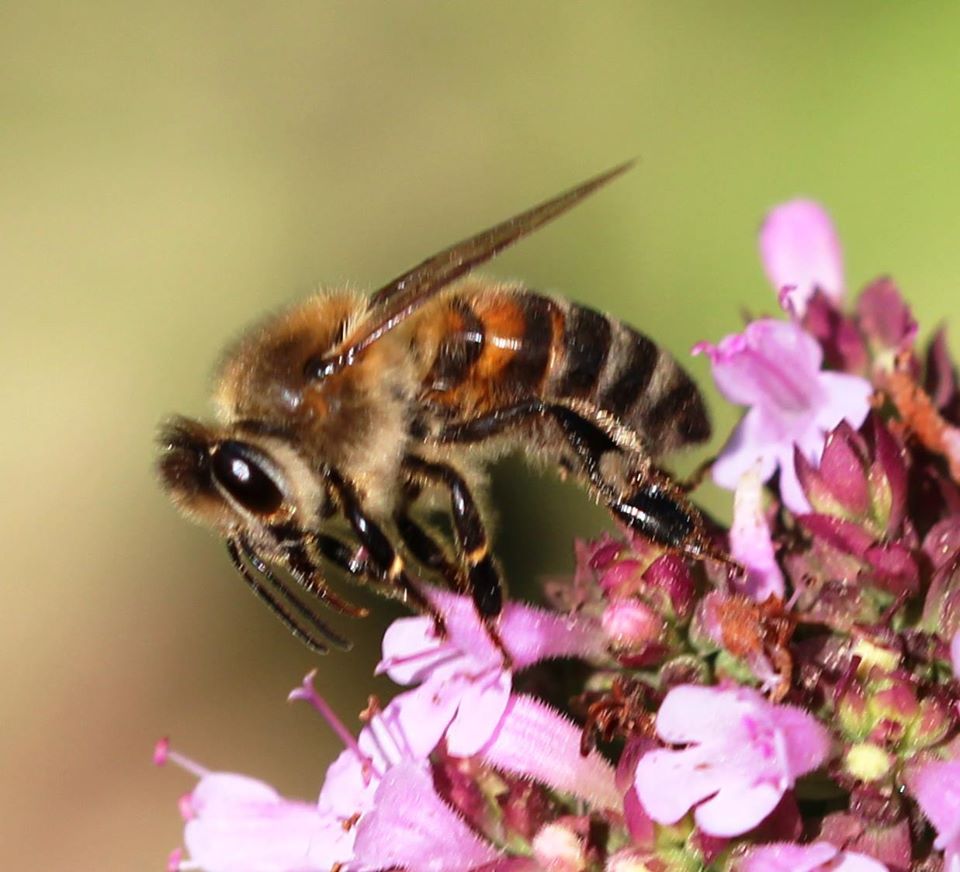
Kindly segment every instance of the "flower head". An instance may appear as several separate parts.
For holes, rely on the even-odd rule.
[[[695,805],[695,823],[708,835],[733,836],[749,831],[765,819],[799,776],[819,766],[826,759],[830,746],[829,734],[812,716],[795,707],[769,704],[759,693],[743,688],[726,689],[692,686],[673,687],[661,706],[656,719],[657,734],[667,743],[688,746],[679,750],[659,749],[648,752],[638,761],[635,784],[640,801],[653,819],[666,825],[677,822]]]
[[[918,326],[905,299],[890,279],[875,280],[846,311],[841,253],[831,222],[818,204],[795,200],[771,211],[759,236],[764,266],[790,316],[786,322],[763,317],[714,345],[703,343],[722,394],[747,409],[713,468],[717,481],[734,490],[732,525],[702,511],[696,520],[710,557],[700,560],[633,533],[577,543],[574,580],[550,585],[551,611],[509,601],[497,618],[480,618],[470,598],[423,587],[447,629],[440,637],[430,617],[397,620],[386,633],[379,669],[403,688],[384,707],[372,696],[358,733],[342,723],[308,678],[290,697],[310,702],[342,740],[345,749],[328,768],[316,802],[287,799],[264,782],[239,774],[209,771],[160,744],[156,757],[188,768],[197,782],[181,802],[187,846],[172,853],[167,870],[222,872],[532,872],[589,869],[630,872],[715,868],[730,872],[872,872],[919,868],[960,872],[960,382],[941,331],[922,360],[915,346]],[[602,440],[592,482],[602,503],[616,495],[599,484],[645,475],[646,457],[632,458],[619,441]]]

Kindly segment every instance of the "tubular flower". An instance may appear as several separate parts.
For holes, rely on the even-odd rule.
[[[437,795],[429,774],[423,768],[409,764],[402,764],[391,769],[381,781],[375,794],[375,811],[361,818],[357,828],[355,851],[357,868],[368,870],[398,868],[428,872],[466,872],[488,866],[501,856],[499,851],[472,832],[462,819]]]
[[[670,690],[657,715],[656,730],[661,739],[671,744],[688,746],[679,750],[660,749],[647,752],[637,764],[635,783],[640,802],[655,821],[666,824],[676,823],[694,806],[697,826],[711,836],[735,836],[753,829],[769,815],[799,776],[816,768],[828,757],[830,736],[814,717],[794,707],[770,705],[760,694],[745,688],[726,689],[683,686]]]
[[[809,200],[797,199],[775,207],[766,216],[759,235],[760,254],[765,273],[777,292],[788,295],[790,307],[798,318],[803,316],[810,300],[818,290],[833,302],[838,304],[844,293],[844,279],[841,247],[831,219],[821,205]]]
[[[823,355],[820,345],[797,324],[765,318],[750,323],[742,333],[725,337],[718,345],[699,343],[693,353],[706,352],[711,360],[714,379],[722,394],[730,401],[750,408],[723,448],[712,472],[718,485],[734,491],[741,476],[756,465],[764,482],[780,471],[779,489],[784,504],[794,512],[809,511],[794,465],[794,448],[813,465],[820,461],[827,433],[843,420],[858,428],[868,413],[871,385],[861,377],[821,370]]]
[[[433,597],[445,616],[450,635],[446,640],[436,639],[431,618],[401,618],[392,624],[383,638],[383,657],[377,669],[401,685],[420,684],[416,689],[399,695],[395,700],[401,725],[410,736],[418,753],[426,756],[445,737],[448,751],[455,756],[469,756],[477,752],[494,734],[506,710],[512,689],[512,673],[481,623],[469,598],[434,592]],[[545,659],[577,656],[587,658],[601,656],[606,648],[599,624],[591,619],[555,615],[520,604],[508,604],[502,617],[500,635],[517,668],[524,668]]]
[[[211,772],[171,749],[164,740],[156,748],[154,759],[159,766],[170,760],[197,776],[198,781],[194,789],[181,800],[181,812],[186,822],[184,837],[190,860],[183,860],[179,851],[172,853],[169,867],[172,871],[202,869],[208,872],[294,872],[324,872],[352,857],[353,835],[334,814],[320,810],[315,804],[285,799],[271,786],[259,780],[235,773]]]
[[[734,517],[730,532],[730,553],[746,570],[745,577],[737,580],[737,586],[746,596],[757,602],[763,602],[771,596],[782,600],[784,593],[784,576],[777,562],[769,525],[763,510],[762,481],[757,467],[746,471],[741,477],[737,485],[734,500]]]

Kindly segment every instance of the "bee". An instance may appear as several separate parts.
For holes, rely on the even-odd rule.
[[[536,292],[516,282],[501,282],[472,275],[474,268],[575,205],[629,168],[626,163],[432,256],[367,297],[346,289],[326,291],[271,318],[242,337],[223,359],[215,395],[218,424],[175,418],[162,427],[158,467],[163,488],[187,517],[223,535],[232,562],[247,584],[297,636],[317,651],[350,645],[324,621],[318,603],[354,617],[367,613],[339,596],[326,581],[328,565],[401,598],[432,617],[442,633],[442,618],[417,583],[419,572],[439,577],[471,600],[495,642],[504,596],[501,568],[491,550],[484,506],[487,466],[513,448],[574,478],[623,525],[668,549],[701,559],[712,555],[702,517],[657,462],[664,454],[708,439],[710,426],[701,393],[671,355],[634,329],[587,307]],[[454,548],[420,521],[414,508],[430,497],[448,508]]]

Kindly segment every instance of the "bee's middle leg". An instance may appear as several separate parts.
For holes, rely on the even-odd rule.
[[[447,550],[430,530],[410,515],[410,505],[405,505],[395,513],[394,520],[400,537],[408,552],[421,566],[439,575],[451,589],[462,594],[469,594],[469,585],[465,573],[449,556]]]
[[[503,584],[499,568],[490,550],[490,544],[482,516],[466,481],[453,467],[442,463],[430,462],[414,455],[407,455],[403,462],[404,473],[414,482],[439,484],[450,492],[453,525],[460,554],[466,570],[467,584],[477,612],[493,641],[506,659],[510,657],[501,640],[495,623],[503,608]]]

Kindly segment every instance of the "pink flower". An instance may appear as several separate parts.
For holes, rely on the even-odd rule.
[[[765,318],[750,323],[743,333],[727,336],[718,345],[702,342],[693,349],[693,353],[707,352],[711,360],[714,379],[727,400],[750,408],[725,445],[712,471],[715,482],[732,491],[746,471],[758,464],[761,479],[765,481],[780,469],[780,492],[784,503],[795,513],[810,511],[794,467],[794,446],[813,464],[819,463],[827,433],[843,420],[858,428],[869,411],[870,384],[860,377],[822,370],[823,353],[819,344],[797,324]]]
[[[208,771],[160,742],[154,758],[158,765],[170,760],[198,776],[198,784],[181,802],[181,810],[186,822],[184,839],[191,860],[182,862],[179,851],[171,855],[170,870],[204,869],[208,872],[327,872],[333,865],[351,858],[353,836],[336,816],[322,811],[315,804],[285,799],[266,783],[240,774]]]
[[[393,721],[413,754],[424,759],[444,737],[448,754],[454,757],[477,756],[502,771],[535,779],[559,791],[573,794],[601,806],[620,807],[621,801],[610,766],[596,751],[585,757],[580,754],[580,729],[555,710],[531,697],[512,694],[512,675],[476,614],[470,598],[436,591],[429,593],[446,618],[448,638],[436,639],[431,618],[400,618],[389,627],[383,641],[383,658],[377,669],[401,684],[421,683],[416,689],[397,695],[388,707]],[[500,636],[516,667],[523,668],[545,659],[565,657],[597,657],[605,654],[606,638],[599,623],[591,618],[561,615],[510,602],[499,621]]]
[[[455,756],[472,756],[491,738],[505,712],[511,695],[512,675],[479,619],[470,598],[435,591],[430,594],[447,621],[448,637],[442,640],[435,637],[432,620],[425,617],[401,618],[389,627],[383,639],[383,658],[377,668],[401,685],[420,684],[417,688],[395,698],[400,727],[410,739],[414,751],[425,758],[445,735],[448,752]],[[523,668],[545,659],[576,656],[588,658],[604,655],[606,640],[598,623],[589,618],[560,615],[516,603],[508,603],[500,620],[500,635],[517,668]]]
[[[405,869],[414,872],[467,872],[493,863],[501,856],[499,851],[476,835],[465,823],[436,793],[429,772],[413,764],[402,764],[391,769],[378,785],[375,797],[375,810],[361,818],[357,828],[355,848],[356,868],[360,870]]]
[[[807,845],[780,843],[760,846],[749,851],[735,866],[736,872],[886,872],[887,867],[875,859],[860,853],[841,851],[826,841]]]
[[[924,814],[937,830],[937,836],[934,847],[945,852],[944,863],[945,872],[960,872],[960,760],[928,762],[907,776],[908,785]]]
[[[166,741],[159,743],[153,757],[159,765],[170,759],[199,778],[197,786],[180,804],[187,823],[184,838],[191,859],[183,862],[179,851],[171,855],[171,872],[202,869],[206,872],[327,872],[336,866],[360,872],[415,863],[415,857],[431,857],[430,862],[408,867],[439,872],[457,872],[489,864],[501,856],[496,849],[477,837],[433,789],[428,760],[417,755],[397,724],[397,709],[394,702],[372,717],[355,741],[312,685],[313,673],[289,697],[309,701],[349,745],[328,769],[317,805],[284,799],[268,784],[243,775],[211,772],[168,748]]]
[[[765,218],[759,236],[760,255],[767,277],[778,292],[786,291],[790,308],[797,319],[802,318],[808,302],[817,289],[835,303],[839,302],[844,292],[842,252],[836,232],[829,216],[820,204],[812,201],[797,199],[773,208]]]
[[[953,672],[956,678],[960,679],[960,631],[959,631],[953,635],[950,647],[951,661]]]
[[[812,715],[792,706],[770,704],[757,692],[743,687],[723,688],[683,685],[670,690],[660,707],[656,721],[657,733],[666,743],[688,745],[681,750],[658,749],[646,753],[636,766],[635,785],[639,799],[652,819],[665,825],[677,822],[695,805],[695,820],[702,832],[715,836],[733,836],[747,832],[764,820],[799,776],[818,767],[827,757],[830,746],[829,734]]]
[[[729,536],[731,556],[748,570],[746,578],[734,581],[738,590],[760,604],[772,596],[780,599],[784,598],[784,577],[777,562],[769,525],[763,509],[762,481],[757,467],[744,472],[737,484],[734,499],[734,516]]]

